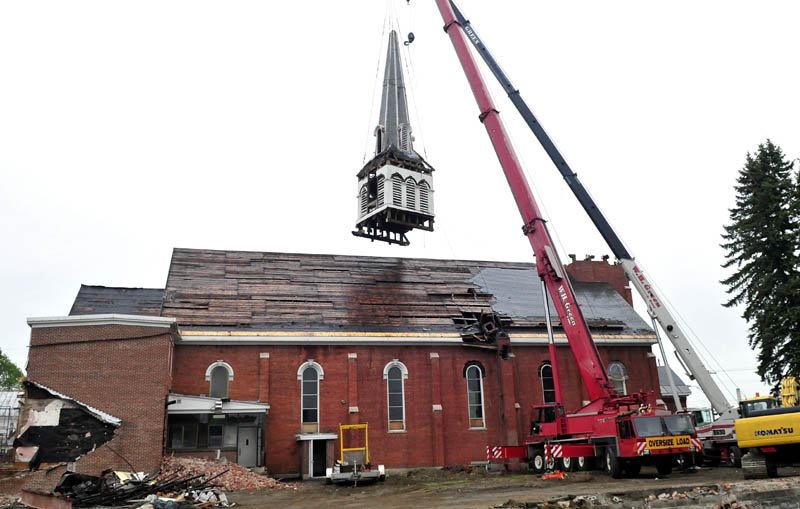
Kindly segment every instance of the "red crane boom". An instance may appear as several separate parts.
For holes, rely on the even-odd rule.
[[[546,223],[542,216],[507,133],[470,51],[463,32],[459,28],[449,0],[436,0],[445,24],[445,29],[453,44],[480,110],[480,119],[487,131],[506,177],[524,223],[523,230],[532,246],[539,275],[545,283],[558,315],[591,400],[607,399],[613,391],[589,330],[547,229]]]

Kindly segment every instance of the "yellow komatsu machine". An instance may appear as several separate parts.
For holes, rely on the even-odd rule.
[[[738,445],[742,452],[742,468],[745,479],[776,477],[778,466],[800,462],[800,406],[798,406],[798,395],[800,395],[800,385],[795,377],[783,378],[781,385],[781,406],[773,396],[749,398],[740,402],[740,418],[735,421],[735,427]]]

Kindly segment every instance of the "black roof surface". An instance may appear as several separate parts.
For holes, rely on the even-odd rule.
[[[132,288],[113,287],[82,285],[70,310],[70,315],[107,314],[121,314],[155,316],[160,316],[162,298],[164,293],[164,289]]]

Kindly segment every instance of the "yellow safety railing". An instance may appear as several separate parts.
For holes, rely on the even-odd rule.
[[[344,456],[345,452],[355,452],[364,451],[365,463],[370,463],[368,448],[368,423],[363,424],[349,424],[351,425],[340,424],[340,453],[341,461],[344,462],[345,458]],[[364,447],[348,448],[344,448],[344,430],[353,430],[356,429],[364,429]]]

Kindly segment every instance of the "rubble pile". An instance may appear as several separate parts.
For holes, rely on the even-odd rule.
[[[102,476],[98,477],[70,472],[64,474],[54,492],[70,501],[73,507],[115,506],[140,502],[140,505],[161,508],[176,509],[182,507],[195,507],[202,504],[203,507],[218,506],[229,507],[224,495],[215,489],[214,478],[201,475],[181,475],[176,473],[165,477],[140,473],[117,472],[107,471]]]
[[[164,458],[161,467],[161,473],[157,480],[164,479],[171,475],[192,476],[201,476],[207,478],[214,478],[214,484],[222,489],[227,491],[248,490],[256,490],[268,488],[275,489],[297,489],[297,485],[293,483],[285,483],[266,476],[254,473],[237,464],[225,464],[212,460],[196,458],[180,458],[172,456]]]

